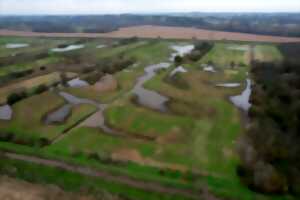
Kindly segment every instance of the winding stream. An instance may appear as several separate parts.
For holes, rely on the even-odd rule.
[[[161,64],[151,65],[145,68],[145,74],[139,78],[138,78],[137,82],[132,91],[132,93],[136,95],[137,97],[137,101],[139,104],[149,108],[161,111],[166,111],[166,107],[165,104],[169,99],[166,97],[161,95],[157,92],[146,89],[143,86],[147,81],[151,79],[156,75],[156,71],[160,69],[165,69],[171,66],[171,64],[169,63],[159,63]]]

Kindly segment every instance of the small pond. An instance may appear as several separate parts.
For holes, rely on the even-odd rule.
[[[230,101],[237,107],[247,112],[251,106],[250,102],[249,101],[251,93],[251,80],[249,79],[247,79],[247,85],[245,89],[242,93],[242,94],[235,96],[230,97]]]
[[[12,111],[13,113],[11,106],[7,105],[2,105],[4,106],[0,106],[0,120],[10,120],[12,117]]]
[[[77,88],[82,87],[89,86],[89,83],[80,79],[81,78],[77,78],[73,79],[69,81],[68,80],[68,85],[71,87]]]
[[[9,43],[4,46],[9,49],[22,48],[27,47],[30,45],[26,43]]]
[[[50,50],[53,52],[65,52],[75,50],[80,49],[85,47],[85,45],[79,44],[77,45],[70,45],[66,47],[62,48],[54,48]]]

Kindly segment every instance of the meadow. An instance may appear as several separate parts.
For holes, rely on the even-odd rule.
[[[125,199],[208,199],[212,198],[225,199],[265,200],[272,199],[296,199],[289,195],[271,195],[256,193],[241,183],[236,171],[240,161],[236,150],[239,139],[245,131],[245,112],[237,107],[230,101],[230,97],[240,95],[246,87],[246,79],[250,78],[250,62],[253,58],[264,61],[280,61],[283,57],[275,44],[228,42],[214,42],[212,49],[197,61],[185,61],[179,64],[170,60],[171,53],[177,53],[170,47],[174,45],[185,46],[199,41],[190,40],[186,41],[157,39],[88,39],[68,38],[58,39],[9,37],[0,39],[0,61],[6,62],[15,53],[30,55],[46,51],[47,55],[42,63],[35,59],[23,58],[27,62],[0,67],[0,73],[5,76],[15,71],[34,69],[31,74],[12,80],[8,80],[0,87],[1,101],[4,105],[6,96],[18,89],[23,88],[30,90],[42,84],[51,85],[58,80],[58,84],[39,94],[34,94],[17,102],[11,106],[13,112],[11,120],[0,120],[0,162],[0,172],[15,177],[38,183],[55,184],[68,191],[91,192],[96,195],[103,190]],[[142,86],[146,89],[167,98],[166,111],[156,110],[139,104],[133,92],[139,78],[146,74],[145,70],[147,66],[169,61],[170,67],[158,70],[154,76]],[[58,93],[63,91],[86,100],[85,103],[75,103],[67,119],[59,124],[45,124],[44,119],[50,113],[69,102]],[[94,86],[107,72],[107,68],[111,68],[113,78],[118,83],[115,89],[98,92]],[[4,155],[8,152],[65,163],[59,167],[43,164],[39,165],[29,160],[14,159]],[[64,44],[76,44],[84,44],[84,48],[62,53],[52,52],[48,49]],[[82,167],[110,175],[108,176],[94,176],[68,170],[67,164]],[[98,119],[99,127],[80,126],[81,122],[88,119],[96,112],[100,112],[105,122]],[[29,47],[5,50],[4,45],[8,43],[29,43]],[[75,78],[86,82],[84,86],[72,87],[65,83]],[[171,73],[179,65],[186,70],[171,77]],[[221,87],[217,84],[235,83],[236,87]],[[120,63],[112,63],[121,59],[133,61],[128,64]],[[132,184],[126,184],[116,178],[121,176]],[[213,71],[206,69],[207,65],[213,67]],[[41,140],[48,141],[40,146]],[[88,83],[91,77],[96,80]],[[41,65],[47,69],[41,70]],[[111,133],[104,130],[114,130]],[[100,44],[105,46],[97,48]]]

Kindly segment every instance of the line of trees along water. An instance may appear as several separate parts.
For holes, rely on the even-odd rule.
[[[262,192],[269,193],[289,193],[300,197],[300,99],[300,58],[295,56],[300,48],[300,44],[286,44],[279,47],[285,58],[284,62],[278,63],[253,62],[251,71],[254,84],[252,88],[251,102],[253,106],[249,111],[250,125],[245,136],[241,141],[239,150],[241,154],[242,164],[237,170],[242,179],[251,189]]]

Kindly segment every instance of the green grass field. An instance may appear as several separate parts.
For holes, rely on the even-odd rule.
[[[65,103],[63,99],[57,95],[52,92],[46,92],[39,95],[36,95],[26,99],[18,103],[13,106],[13,119],[9,122],[1,122],[0,125],[1,129],[7,132],[15,134],[17,137],[24,138],[30,137],[37,138],[46,138],[51,140],[61,134],[70,127],[71,127],[79,121],[94,112],[95,112],[96,108],[92,106],[88,105],[80,105],[76,107],[72,110],[72,115],[68,119],[65,124],[59,125],[44,125],[43,120],[47,113],[61,106]]]
[[[31,86],[42,83],[47,83],[53,78],[50,71],[76,72],[79,77],[84,76],[81,67],[96,64],[104,58],[118,59],[120,55],[134,58],[135,63],[126,69],[112,74],[119,84],[117,90],[106,92],[97,92],[91,87],[78,88],[62,87],[56,89],[84,98],[108,104],[104,114],[106,124],[121,133],[121,136],[110,135],[99,128],[77,127],[79,123],[97,111],[97,107],[86,104],[82,104],[74,107],[71,116],[61,125],[44,125],[43,120],[46,114],[65,104],[64,100],[53,91],[49,91],[25,99],[13,105],[13,117],[11,121],[0,121],[0,134],[8,132],[19,138],[30,138],[34,140],[41,138],[53,140],[67,131],[60,139],[42,148],[0,141],[0,150],[32,155],[64,161],[75,164],[90,167],[118,175],[123,175],[143,181],[148,181],[183,189],[187,188],[193,191],[200,191],[207,188],[209,193],[221,199],[246,200],[296,199],[289,196],[274,196],[255,193],[241,183],[236,171],[239,161],[236,145],[245,128],[239,110],[229,101],[229,97],[240,94],[244,90],[252,49],[255,58],[265,61],[280,61],[282,57],[275,45],[263,45],[216,42],[212,50],[198,61],[182,64],[188,71],[179,75],[182,82],[175,84],[169,76],[175,65],[166,70],[161,71],[143,86],[148,89],[155,91],[169,98],[167,113],[158,112],[133,103],[131,91],[139,77],[143,75],[145,66],[162,62],[168,62],[172,51],[169,45],[183,43],[171,40],[142,40],[124,45],[117,45],[114,40],[91,39],[81,42],[86,45],[83,49],[61,54],[54,53],[42,60],[31,60],[27,62],[3,66],[0,70],[0,74],[4,75],[13,71],[29,69],[46,65],[50,70],[37,81],[24,77],[18,84],[24,86],[24,81]],[[54,168],[1,158],[0,172],[9,174],[9,167],[18,169],[9,175],[35,182],[55,184],[69,191],[89,190],[95,193],[102,189],[125,198],[142,200],[159,199],[187,199],[180,196],[173,196],[162,193],[151,193],[122,184],[84,176]],[[0,38],[0,59],[8,56],[12,53],[20,53],[33,54],[44,51],[59,44],[73,44],[80,39]],[[29,43],[31,47],[5,50],[5,43]],[[201,64],[212,62],[217,69],[217,73],[204,72]],[[239,82],[242,86],[235,88],[216,87],[217,83]],[[80,57],[80,63],[67,65],[64,62],[70,54],[73,58]],[[10,82],[0,89],[0,94],[6,91],[5,87],[11,87],[16,82]],[[105,48],[97,49],[96,45],[107,44]],[[242,66],[230,67],[232,62]],[[180,83],[185,83],[188,87],[180,87]],[[61,66],[61,61],[65,66]]]
[[[277,47],[273,45],[258,45],[256,46],[255,47],[255,59],[262,61],[268,62],[273,61],[281,61],[283,59],[283,55],[282,57],[281,53]]]

